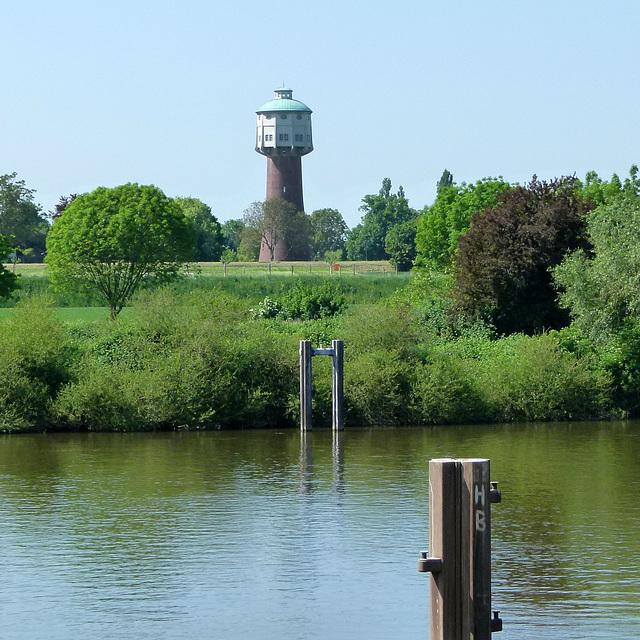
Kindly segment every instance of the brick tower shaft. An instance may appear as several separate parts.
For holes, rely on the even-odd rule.
[[[266,199],[279,198],[291,203],[295,206],[298,211],[304,211],[302,177],[302,164],[301,157],[297,156],[272,156],[267,159],[267,178]]]

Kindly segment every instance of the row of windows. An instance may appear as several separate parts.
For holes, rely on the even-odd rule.
[[[294,139],[295,142],[303,142],[304,138],[304,134],[295,134]],[[289,134],[286,133],[282,134],[282,132],[279,136],[279,141],[289,141]],[[273,134],[264,134],[264,142],[273,141]],[[307,141],[311,142],[310,141],[311,136],[307,134]],[[259,136],[259,142],[263,141],[262,140],[262,136]]]
[[[284,120],[288,118],[288,114],[281,114],[280,118]],[[272,115],[265,115],[266,120],[271,120],[274,116]],[[301,120],[303,116],[297,113],[296,118],[299,120]],[[307,116],[307,119],[310,119],[310,116]]]

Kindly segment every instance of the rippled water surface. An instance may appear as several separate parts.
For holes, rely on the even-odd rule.
[[[499,480],[504,500],[493,508],[493,606],[505,621],[501,639],[640,638],[640,427],[637,423],[581,424],[560,425],[348,430],[336,440],[330,432],[312,432],[303,439],[297,431],[157,434],[71,434],[0,437],[0,638],[10,640],[141,639],[355,639],[428,639],[428,578],[416,570],[419,551],[428,546],[428,462],[435,457],[490,457],[493,480]]]

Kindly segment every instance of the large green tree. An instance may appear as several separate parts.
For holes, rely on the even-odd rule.
[[[462,309],[471,314],[490,313],[498,331],[505,334],[519,332],[531,334],[542,330],[562,327],[568,323],[568,314],[558,306],[550,269],[558,265],[567,253],[580,248],[587,249],[589,244],[586,234],[586,215],[591,207],[576,187],[574,178],[563,178],[549,182],[540,181],[534,176],[530,184],[505,191],[495,208],[475,213],[472,217],[469,231],[460,238],[454,269],[457,297]]]
[[[34,201],[34,195],[35,191],[27,188],[23,180],[17,180],[16,172],[0,176],[0,235],[12,238],[15,247],[23,252],[27,251],[41,260],[45,250],[46,237],[49,224],[43,215],[40,208]]]
[[[416,247],[421,264],[441,269],[448,266],[457,249],[459,238],[469,229],[471,217],[475,213],[497,205],[500,195],[511,186],[500,178],[484,178],[473,184],[456,185],[452,180],[452,176],[443,176],[439,184],[435,202],[430,206],[425,208],[418,224],[416,236]]]
[[[417,217],[417,212],[410,207],[402,186],[395,195],[391,191],[391,180],[385,177],[378,195],[366,195],[363,199],[360,209],[363,213],[362,222],[349,232],[346,243],[347,259],[352,260],[384,260],[389,258],[386,248],[386,235],[393,226],[404,223]]]
[[[176,198],[175,200],[181,208],[184,214],[191,223],[196,234],[197,250],[197,260],[203,262],[215,262],[219,261],[224,247],[224,239],[219,222],[212,212],[210,207],[198,199],[190,197],[185,198]]]
[[[640,184],[637,167],[632,166],[629,178],[623,184],[617,179],[619,188],[606,190],[601,204],[588,215],[587,231],[591,246],[588,251],[578,250],[566,257],[554,271],[554,278],[559,291],[560,304],[570,312],[573,324],[564,334],[567,347],[595,358],[612,376],[616,390],[616,404],[632,415],[638,415],[640,408],[640,287],[638,275],[640,271]]]
[[[258,261],[260,253],[262,237],[259,230],[251,226],[245,226],[240,233],[240,240],[237,252],[238,259],[243,261],[254,262]]]
[[[276,247],[284,246],[284,254],[288,260],[307,260],[309,253],[309,231],[308,218],[303,212],[299,212],[293,204],[279,198],[273,198],[268,200],[253,202],[244,212],[243,220],[245,227],[253,229],[259,233],[262,244],[268,248],[271,262],[275,259]]]
[[[310,235],[310,248],[311,258],[315,260],[323,260],[328,252],[344,252],[346,232],[348,228],[340,212],[334,209],[328,208],[325,208],[313,211],[309,217]]]
[[[245,227],[245,223],[240,219],[231,219],[223,222],[221,229],[223,234],[225,247],[231,251],[238,251],[240,244],[242,231]]]
[[[554,271],[555,281],[559,288],[561,304],[569,310],[576,327],[596,342],[622,330],[630,319],[640,323],[640,182],[637,176],[637,167],[633,166],[627,187],[607,196],[606,201],[589,214],[587,232],[591,246],[589,251],[577,250],[566,257]]]
[[[416,244],[415,246],[417,220],[413,219],[394,226],[388,231],[385,242],[385,247],[392,265],[396,266],[399,271],[407,271],[412,268],[416,255]]]
[[[47,241],[47,258],[54,286],[60,290],[84,288],[96,291],[103,295],[114,319],[143,280],[150,279],[164,281],[175,276],[181,265],[195,257],[195,231],[178,204],[153,185],[145,186],[129,183],[115,188],[100,187],[90,193],[79,196],[66,207],[61,217],[53,222]]]

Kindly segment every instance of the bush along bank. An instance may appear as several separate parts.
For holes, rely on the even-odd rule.
[[[50,301],[36,297],[21,301],[9,319],[0,323],[0,352],[6,373],[0,380],[0,430],[7,432],[54,430],[128,431],[133,430],[261,428],[299,424],[299,340],[310,339],[317,346],[341,338],[345,345],[345,417],[347,425],[433,424],[602,418],[620,415],[612,401],[615,391],[611,375],[593,358],[566,351],[557,332],[531,337],[516,335],[497,340],[481,323],[451,328],[451,321],[437,304],[418,305],[397,301],[347,305],[338,292],[305,286],[274,302],[282,308],[298,309],[298,320],[291,311],[275,317],[250,311],[247,300],[218,290],[177,292],[167,288],[141,293],[127,318],[66,325],[55,319]],[[314,361],[314,425],[330,425],[331,377],[329,362]]]

